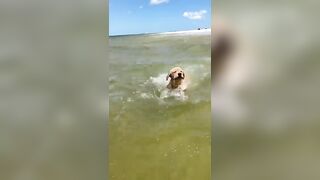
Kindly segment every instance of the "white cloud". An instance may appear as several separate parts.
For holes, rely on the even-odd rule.
[[[205,10],[201,10],[199,11],[189,12],[185,12],[184,11],[183,16],[192,20],[199,20],[204,18],[204,15],[208,12]]]
[[[167,3],[171,0],[150,0],[150,4],[153,5],[158,5],[163,3]]]

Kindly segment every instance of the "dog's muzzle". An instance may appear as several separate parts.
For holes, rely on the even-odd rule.
[[[184,77],[182,73],[178,73],[178,78],[180,78],[184,79]]]

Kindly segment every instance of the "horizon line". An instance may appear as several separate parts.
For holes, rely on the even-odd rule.
[[[108,34],[109,37],[127,36],[145,35],[157,34],[166,33],[182,32],[189,31],[205,30],[207,29],[208,30],[210,29],[211,31],[211,27],[209,28],[210,27],[207,27],[198,29],[179,30],[174,31],[158,32],[152,32],[148,33],[150,32],[141,33],[121,34]]]

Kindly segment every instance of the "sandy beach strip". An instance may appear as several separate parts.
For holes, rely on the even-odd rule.
[[[186,35],[210,35],[211,33],[211,29],[203,29],[199,30],[195,30],[181,31],[170,32],[158,33],[158,35],[183,35],[181,36]]]

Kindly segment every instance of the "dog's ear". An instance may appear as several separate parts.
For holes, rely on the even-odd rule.
[[[167,82],[170,76],[171,79],[171,74],[169,73],[166,77]]]

